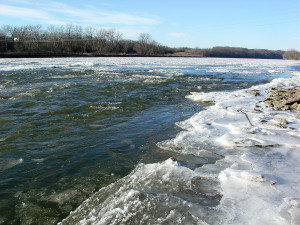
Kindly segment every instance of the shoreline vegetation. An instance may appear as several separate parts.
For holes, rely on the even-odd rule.
[[[0,58],[8,58],[12,57],[16,58],[37,57],[146,57],[207,57],[230,58],[246,58],[269,59],[281,59],[300,60],[300,53],[292,49],[288,51],[260,49],[252,49],[233,47],[215,47],[207,49],[182,47],[180,48],[173,48],[164,46],[153,40],[150,34],[145,33],[141,33],[137,41],[122,39],[122,34],[114,29],[101,29],[89,27],[85,28],[71,24],[67,24],[63,26],[50,26],[45,29],[40,25],[30,25],[15,27],[17,26],[3,25],[0,29]]]

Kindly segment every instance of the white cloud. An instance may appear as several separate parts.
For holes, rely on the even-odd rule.
[[[89,25],[103,25],[107,26],[112,25],[124,25],[128,26],[145,25],[151,25],[160,23],[160,18],[154,15],[150,16],[138,15],[115,11],[106,11],[100,10],[94,7],[76,8],[66,4],[54,1],[41,2],[33,1],[26,1],[26,3],[19,0],[20,6],[14,6],[7,4],[0,4],[0,16],[3,15],[7,17],[10,17],[22,19],[29,21],[33,20],[37,22],[41,22],[49,24],[66,23],[75,23]]]
[[[190,36],[186,33],[180,32],[173,32],[168,34],[170,35],[168,36],[175,37],[185,37]]]
[[[1,4],[0,5],[0,15],[22,19],[29,21],[43,22],[53,24],[61,24],[62,22],[55,19],[52,15],[48,13],[37,9],[33,9],[21,7],[12,6]]]

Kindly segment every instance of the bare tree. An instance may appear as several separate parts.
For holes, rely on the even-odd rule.
[[[122,35],[122,34],[118,32],[114,29],[110,29],[106,31],[107,35],[107,37],[106,35],[108,43],[109,51],[109,52],[114,53],[118,53],[119,49],[119,45]]]
[[[83,45],[84,51],[82,52],[86,53],[90,53],[93,52],[94,48],[95,50],[94,44],[95,46],[95,41],[94,41],[96,34],[96,29],[91,27],[89,27],[85,28],[85,29],[83,41]]]
[[[150,45],[152,41],[151,35],[146,33],[141,33],[139,36],[138,41],[135,47],[136,52],[140,55],[151,55],[151,47]]]
[[[0,32],[0,36],[3,41],[3,49],[1,48],[3,52],[9,51],[8,50],[8,39],[10,38],[12,41],[12,32],[13,28],[12,27],[7,25],[2,25],[4,26],[1,26]]]
[[[96,33],[96,42],[95,49],[98,54],[103,54],[107,52],[107,41],[108,37],[107,30],[103,29],[98,29]]]
[[[287,51],[283,54],[283,58],[285,59],[292,60],[300,60],[300,53],[294,49],[292,49]]]

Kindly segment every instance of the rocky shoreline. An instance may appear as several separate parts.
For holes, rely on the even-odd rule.
[[[296,116],[297,119],[300,119],[300,86],[296,86],[296,87],[285,89],[274,87],[270,88],[268,94],[269,94],[268,98],[265,99],[264,102],[267,106],[272,107],[276,110],[286,110],[297,111],[298,113]],[[255,95],[258,93],[251,93]]]

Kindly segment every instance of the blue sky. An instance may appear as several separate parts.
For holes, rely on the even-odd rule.
[[[215,46],[225,46],[255,48],[262,48],[276,50],[287,50],[293,48],[300,51],[300,0],[184,0],[149,0],[145,1],[139,0],[55,0],[51,1],[23,0],[0,0],[0,25],[30,25],[41,24],[45,29],[50,25],[63,25],[69,23],[85,27],[106,28],[114,28],[123,34],[123,38],[136,40],[140,33],[150,33],[153,39],[162,44],[172,47],[190,47],[209,48]]]

